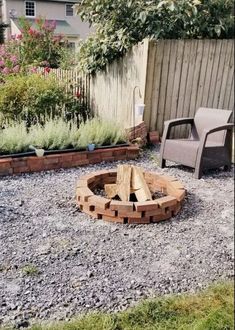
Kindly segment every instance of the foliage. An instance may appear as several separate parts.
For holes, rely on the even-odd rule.
[[[27,120],[28,124],[29,125],[34,122],[38,121],[43,122],[48,115],[53,116],[59,116],[63,114],[70,119],[75,116],[80,120],[85,120],[89,114],[81,99],[79,102],[76,96],[66,91],[65,85],[57,82],[52,75],[48,75],[46,72],[43,74],[20,74],[13,76],[9,76],[5,78],[5,83],[0,85],[0,113],[4,119],[21,120]]]
[[[32,276],[39,275],[39,271],[37,267],[36,266],[32,264],[27,264],[29,265],[24,266],[22,269],[23,274],[27,276]]]
[[[233,283],[228,282],[223,284],[216,285],[200,293],[192,295],[179,295],[171,296],[144,301],[135,307],[123,312],[115,313],[94,313],[86,315],[68,322],[59,322],[50,324],[34,325],[29,330],[122,330],[179,330],[230,330],[234,329],[234,292]]]
[[[19,151],[23,152],[28,150],[28,147],[30,143],[29,135],[28,135],[26,127],[24,123],[18,123],[9,126],[6,129],[0,130],[0,153],[5,154],[11,154]]]
[[[111,145],[119,143],[126,141],[126,137],[123,129],[118,124],[107,121],[100,120],[99,118],[94,118],[81,124],[79,128],[78,135],[78,140],[73,142],[74,147],[86,147],[89,143],[93,143],[98,146]]]
[[[96,33],[83,42],[80,50],[79,59],[81,68],[85,71],[91,73],[104,68],[106,64],[123,55],[133,45],[147,37],[158,39],[206,38],[233,38],[233,30],[234,26],[233,13],[233,0],[189,0],[118,0],[114,1],[110,0],[80,0],[76,6],[77,13],[81,15],[82,19],[87,21],[95,27]]]
[[[96,143],[96,145],[100,145],[115,144],[126,141],[124,133],[120,126],[115,123],[109,122],[104,122],[98,119],[93,119],[81,125],[79,129],[77,128],[77,124],[76,120],[67,122],[63,118],[51,119],[46,120],[44,126],[38,123],[33,125],[28,129],[25,122],[10,124],[0,131],[0,154],[9,154],[22,152],[30,150],[30,146],[41,148],[48,150],[60,150],[73,147],[77,149],[85,149],[89,143]]]
[[[71,125],[77,127],[74,123],[69,124],[61,118],[60,119],[54,120],[51,119],[46,122],[44,126],[37,124],[32,126],[29,131],[29,135],[31,144],[35,146],[39,146],[44,149],[48,150],[59,149],[65,149],[71,145]]]
[[[18,73],[19,72],[27,72],[38,66],[49,67],[60,67],[67,68],[76,64],[74,52],[71,52],[68,48],[67,40],[61,35],[55,35],[56,21],[50,21],[42,18],[38,18],[33,22],[22,17],[18,19],[21,30],[21,34],[12,36],[11,40],[0,46],[0,77],[5,75]]]

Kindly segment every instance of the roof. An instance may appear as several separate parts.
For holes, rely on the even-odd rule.
[[[60,34],[68,36],[79,36],[79,33],[76,32],[66,20],[46,20],[50,23],[55,21],[56,23],[56,25],[55,34],[58,35]],[[32,27],[36,28],[35,23],[35,19],[28,18],[26,19],[32,23]],[[20,28],[19,19],[15,19],[17,18],[13,19],[14,22],[20,30]]]

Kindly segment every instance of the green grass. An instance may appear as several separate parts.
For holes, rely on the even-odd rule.
[[[21,270],[24,275],[29,276],[34,276],[39,274],[39,270],[38,269],[35,265],[31,264],[27,264],[29,265],[25,265]]]
[[[95,313],[86,315],[68,322],[62,322],[45,325],[34,325],[29,330],[230,330],[234,329],[234,316],[233,312],[234,302],[234,297],[233,282],[228,282],[215,285],[197,294],[169,296],[152,300],[147,300],[124,312],[114,313],[110,314],[106,313]]]

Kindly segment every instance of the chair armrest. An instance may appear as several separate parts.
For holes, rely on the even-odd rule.
[[[166,127],[171,127],[180,125],[185,124],[190,124],[192,125],[194,121],[194,118],[188,117],[186,118],[181,118],[165,121],[165,123],[164,123]]]
[[[165,139],[169,138],[171,129],[172,127],[184,124],[191,124],[191,126],[194,122],[194,118],[190,118],[189,117],[185,118],[181,118],[170,120],[164,122],[164,129],[162,139],[162,141],[165,141]]]
[[[200,142],[198,152],[198,158],[201,158],[204,148],[205,147],[208,135],[214,133],[218,131],[225,130],[232,130],[234,126],[234,124],[232,123],[230,123],[225,125],[214,127],[216,128],[208,129],[204,129],[202,136],[200,140]]]
[[[209,134],[214,133],[218,131],[225,130],[232,130],[234,126],[233,122],[228,124],[216,127],[212,129],[210,129],[204,130],[203,135],[205,135],[207,137]]]

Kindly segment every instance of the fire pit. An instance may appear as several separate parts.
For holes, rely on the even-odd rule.
[[[181,209],[183,201],[185,197],[186,191],[181,183],[173,177],[144,171],[137,167],[129,165],[120,165],[117,170],[104,170],[92,173],[84,176],[79,179],[77,184],[76,197],[79,209],[96,219],[100,219],[113,222],[133,224],[143,224],[154,223],[168,219],[178,214]],[[104,196],[98,195],[102,193]]]

